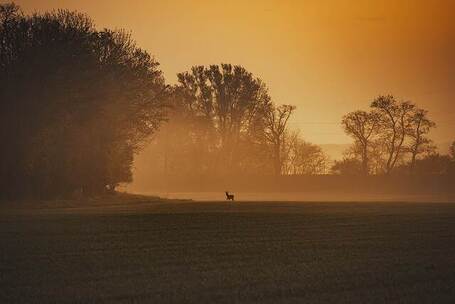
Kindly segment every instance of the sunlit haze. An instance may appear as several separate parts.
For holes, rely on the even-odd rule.
[[[211,1],[127,1],[50,0],[34,1],[16,1],[27,13],[62,8],[81,11],[91,16],[99,28],[124,28],[131,32],[138,44],[156,57],[168,82],[176,82],[176,73],[188,70],[191,66],[224,63],[241,64],[266,82],[274,101],[279,104],[295,104],[297,109],[291,123],[294,128],[299,128],[307,140],[318,144],[351,142],[340,126],[341,117],[348,111],[366,108],[374,97],[380,94],[391,93],[400,98],[412,100],[428,110],[438,126],[431,134],[435,142],[450,142],[455,128],[455,114],[452,107],[454,101],[455,65],[455,1],[393,1]]]

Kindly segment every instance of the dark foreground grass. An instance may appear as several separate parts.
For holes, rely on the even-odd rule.
[[[278,302],[299,303],[335,302],[340,303],[455,303],[455,204],[395,203],[191,203],[144,203],[125,207],[117,206],[23,210],[0,209],[0,303],[100,303],[159,303],[228,303],[243,302],[274,303]]]

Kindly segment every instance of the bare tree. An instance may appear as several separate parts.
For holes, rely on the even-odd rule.
[[[379,123],[379,117],[376,112],[355,111],[348,114],[344,116],[342,120],[342,124],[346,133],[354,138],[356,147],[356,151],[358,150],[360,158],[362,165],[362,171],[364,175],[369,175],[369,149],[371,145],[372,138],[377,132],[378,127]]]
[[[295,175],[309,175],[324,174],[327,170],[328,158],[319,146],[308,142],[303,139],[298,131],[286,132],[285,139],[285,143],[282,156],[283,162],[282,172],[286,174]]]
[[[410,118],[415,108],[415,105],[409,101],[399,102],[391,94],[386,96],[379,96],[372,102],[371,106],[379,115],[380,132],[386,155],[385,173],[390,174],[395,167],[398,160],[402,157],[404,152],[406,152],[404,148],[405,140],[408,134]]]
[[[431,139],[426,136],[430,131],[432,127],[433,129],[436,125],[433,121],[428,118],[428,111],[419,108],[415,108],[413,113],[409,118],[408,134],[411,140],[408,148],[411,155],[410,168],[413,172],[415,165],[416,161],[419,155],[424,154],[428,154],[434,152],[437,148],[431,143],[433,143]]]
[[[288,126],[288,121],[294,111],[296,107],[291,105],[281,105],[279,106],[272,106],[266,117],[266,124],[265,135],[266,139],[270,144],[272,148],[272,155],[274,167],[274,171],[275,175],[279,175],[282,173],[283,159],[283,147],[284,149],[286,131]]]

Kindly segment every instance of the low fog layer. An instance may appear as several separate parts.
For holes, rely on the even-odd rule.
[[[407,200],[418,198],[426,199],[433,196],[445,198],[452,192],[451,186],[455,171],[455,143],[448,147],[449,154],[440,154],[429,133],[437,126],[427,111],[411,101],[405,101],[391,95],[383,95],[372,99],[369,111],[355,110],[344,115],[339,124],[354,143],[345,147],[341,159],[335,160],[329,158],[322,147],[305,141],[304,131],[292,129],[287,123],[293,114],[296,107],[289,105],[277,105],[272,101],[264,84],[240,66],[223,65],[207,67],[199,66],[178,75],[179,83],[173,87],[169,102],[169,119],[154,136],[148,145],[135,159],[134,182],[126,189],[140,193],[169,193],[182,192],[191,193],[232,191],[245,193],[290,192],[311,193],[311,200],[349,200],[355,198],[385,199],[405,195]],[[298,195],[298,200],[307,199],[307,195]],[[266,195],[258,195],[258,199],[268,199]]]

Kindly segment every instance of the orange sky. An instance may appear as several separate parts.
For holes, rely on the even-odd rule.
[[[307,139],[316,143],[349,143],[339,124],[342,115],[349,111],[367,107],[372,98],[379,94],[390,93],[403,98],[412,100],[428,110],[438,126],[431,136],[438,142],[455,140],[455,114],[452,106],[455,102],[455,1],[447,0],[406,0],[360,1],[349,0],[267,1],[219,1],[213,0],[173,1],[131,0],[127,1],[83,0],[47,0],[37,1],[16,1],[27,13],[55,8],[66,8],[87,13],[94,19],[98,27],[121,28],[131,30],[135,40],[157,58],[169,82],[175,82],[177,72],[187,70],[193,65],[218,63],[223,62],[243,65],[266,82],[275,102],[298,105],[292,125],[301,129]]]

